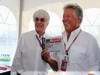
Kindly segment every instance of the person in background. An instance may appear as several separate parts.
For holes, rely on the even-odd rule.
[[[64,7],[63,20],[62,19],[64,26],[65,30],[62,35],[63,35],[63,40],[65,47],[65,55],[63,59],[62,60],[65,58],[66,58],[67,66],[65,64],[64,68],[66,69],[64,69],[62,68],[63,66],[61,66],[61,71],[62,70],[67,71],[65,70],[70,71],[98,71],[99,69],[99,58],[98,58],[100,53],[99,51],[99,47],[95,38],[90,34],[84,31],[80,28],[83,17],[83,13],[82,9],[79,5],[75,4],[69,4]],[[63,62],[61,65],[64,65]]]
[[[28,71],[33,72],[47,72],[47,64],[49,64],[51,68],[55,71],[59,70],[58,69],[58,65],[57,61],[51,58],[50,55],[49,51],[45,48],[45,43],[44,45],[43,39],[45,42],[45,38],[48,36],[45,34],[45,31],[48,25],[50,17],[48,13],[44,10],[42,9],[40,9],[36,11],[33,16],[33,20],[35,23],[35,31],[25,32],[27,33],[22,34],[19,40],[16,52],[13,63],[12,67],[12,71],[11,74],[15,73],[13,72],[15,71],[20,74],[22,74]]]

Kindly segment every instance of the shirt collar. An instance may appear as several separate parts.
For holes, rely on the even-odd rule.
[[[77,36],[81,29],[79,28],[81,27],[78,28],[71,32],[69,40],[72,39]],[[63,34],[65,36],[63,37],[65,42],[66,41],[68,40],[66,39],[68,34],[65,30]]]
[[[72,35],[76,36],[80,31],[81,30],[80,27],[75,30],[71,32],[71,36]]]
[[[40,37],[39,38],[39,34],[35,31],[35,35],[40,39],[42,39],[42,37],[45,37],[45,34]]]

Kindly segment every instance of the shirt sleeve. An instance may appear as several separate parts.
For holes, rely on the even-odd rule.
[[[22,51],[24,46],[22,45],[24,45],[24,41],[22,37],[21,37],[18,42],[18,43],[15,55],[11,69],[11,72],[16,72],[20,73],[23,72],[22,59],[21,60],[22,56]]]
[[[98,45],[96,40],[94,39],[92,39],[89,43],[88,52],[87,51],[88,55],[87,53],[88,57],[89,64],[88,62],[89,66],[89,70],[92,71],[98,71],[99,69],[100,57],[99,59],[100,53],[100,49]]]

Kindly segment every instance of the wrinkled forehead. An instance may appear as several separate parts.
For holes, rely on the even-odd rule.
[[[65,15],[69,15],[74,16],[72,15],[77,16],[77,14],[75,10],[76,9],[69,8],[67,9],[65,9],[63,15],[64,16]]]
[[[76,13],[75,9],[69,8],[65,9],[64,8],[64,13],[72,12]]]

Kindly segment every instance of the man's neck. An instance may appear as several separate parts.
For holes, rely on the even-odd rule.
[[[45,33],[39,34],[38,32],[38,37],[41,38],[44,34]]]
[[[72,32],[68,33],[67,34],[67,42],[69,40],[71,33]]]
[[[66,29],[67,35],[67,42],[69,40],[71,33],[78,29],[80,27],[78,27],[70,31],[67,31]]]
[[[41,38],[43,35],[44,34],[39,34],[39,38]]]

